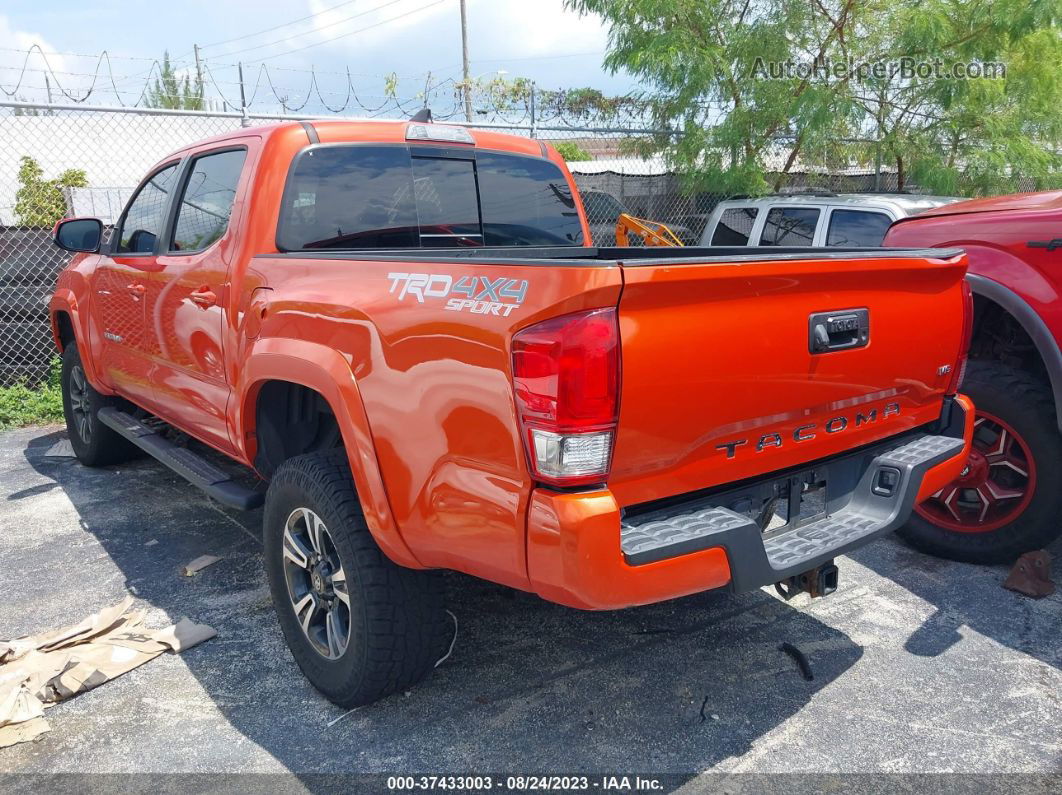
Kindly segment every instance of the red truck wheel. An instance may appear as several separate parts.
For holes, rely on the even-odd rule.
[[[977,410],[973,444],[967,466],[961,476],[917,507],[910,521],[898,533],[918,549],[943,557],[976,563],[1009,563],[1021,553],[1043,547],[1062,532],[1058,516],[1062,506],[1062,491],[1051,475],[1062,470],[1062,435],[1058,432],[1051,390],[1029,374],[996,362],[971,361],[961,390],[972,398]]]
[[[298,665],[311,683],[334,703],[349,708],[365,704],[410,687],[424,677],[445,651],[451,630],[436,574],[398,567],[380,551],[365,523],[354,487],[345,450],[338,449],[298,456],[283,463],[274,474],[267,493],[263,520],[265,565],[274,605],[285,639]]]

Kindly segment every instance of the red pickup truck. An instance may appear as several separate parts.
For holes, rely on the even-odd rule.
[[[1010,195],[951,204],[896,222],[886,234],[884,246],[959,246],[967,252],[975,309],[969,368],[962,386],[977,405],[976,430],[968,464],[958,478],[918,507],[916,515],[900,532],[904,538],[925,551],[960,560],[983,563],[1010,563],[1023,552],[1043,548],[1062,533],[1062,489],[1058,488],[1062,462],[1062,299],[1062,277],[1058,265],[1062,255],[1062,190]]]
[[[264,503],[264,556],[279,620],[295,658],[314,685],[338,704],[361,704],[411,685],[445,652],[451,629],[434,569],[456,569],[581,609],[623,608],[725,586],[738,591],[778,583],[783,592],[827,593],[837,586],[833,558],[903,524],[915,504],[957,476],[967,457],[974,411],[957,390],[971,317],[960,250],[594,248],[578,193],[562,160],[546,143],[489,132],[412,121],[289,123],[237,132],[188,147],[161,160],[138,188],[106,242],[97,219],[66,219],[54,231],[58,245],[79,253],[60,277],[49,308],[63,359],[64,400],[71,443],[81,463],[103,466],[145,450],[226,505],[250,509]],[[166,432],[169,426],[254,470],[261,483],[248,486]]]

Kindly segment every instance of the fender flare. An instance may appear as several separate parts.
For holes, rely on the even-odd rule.
[[[1025,300],[1014,291],[998,282],[978,274],[968,273],[966,277],[972,292],[996,303],[1013,316],[1031,338],[1045,365],[1049,378],[1054,399],[1057,425],[1062,432],[1062,353],[1055,338],[1042,318]]]
[[[48,303],[49,322],[55,346],[59,352],[63,350],[59,333],[57,314],[64,311],[70,318],[75,340],[78,345],[82,363],[89,381],[96,390],[104,394],[112,394],[111,390],[103,385],[89,339],[89,331],[79,313],[79,304],[76,294],[70,288],[58,287],[53,294]]]
[[[255,427],[257,398],[262,385],[268,381],[282,381],[302,385],[319,393],[328,404],[337,420],[347,453],[355,486],[368,528],[384,554],[397,564],[411,568],[424,568],[411,552],[401,535],[394,518],[380,469],[368,420],[358,386],[347,358],[338,351],[317,343],[291,338],[265,338],[256,342],[241,369],[241,382],[230,405],[237,440],[247,461],[253,460],[256,452]]]

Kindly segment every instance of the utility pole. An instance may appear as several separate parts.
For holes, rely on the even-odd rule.
[[[250,126],[245,96],[244,78],[242,62],[238,62],[238,75],[240,92],[241,116],[241,126],[246,127]]]
[[[463,86],[464,108],[466,121],[472,122],[471,90],[467,24],[466,0],[460,0],[461,33],[462,39],[463,74]]]
[[[200,56],[200,50],[198,44],[193,44],[197,78],[196,89],[199,95],[200,105],[199,110],[205,109],[205,105],[203,85],[203,79]]]

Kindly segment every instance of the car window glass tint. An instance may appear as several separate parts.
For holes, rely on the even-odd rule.
[[[198,251],[206,248],[219,239],[226,230],[234,201],[238,182],[246,156],[246,150],[234,150],[200,157],[193,161],[181,199],[171,247],[173,251]]]
[[[582,227],[570,186],[560,169],[552,162],[540,158],[485,152],[480,152],[476,158],[486,246],[581,245],[583,238]],[[606,194],[598,194],[608,200],[616,201]]]
[[[167,203],[174,184],[177,168],[177,163],[162,169],[150,178],[138,192],[127,210],[119,237],[116,253],[149,253],[154,251],[155,243],[164,223]]]
[[[326,146],[307,150],[298,160],[286,189],[278,233],[278,244],[285,250],[311,249],[416,247],[420,244],[408,148],[393,146]]]
[[[772,208],[768,213],[761,236],[760,244],[764,246],[809,246],[813,244],[815,229],[820,210],[813,208]]]
[[[758,213],[757,208],[751,207],[743,208],[729,208],[723,211],[718,221],[712,237],[711,245],[739,246],[748,246],[750,235]]]
[[[474,160],[425,157],[412,157],[413,187],[419,224],[420,246],[425,247],[463,247],[483,245],[476,183]]]
[[[834,209],[830,217],[827,241],[827,246],[866,246],[875,247],[880,246],[892,221],[885,213],[876,212]]]

